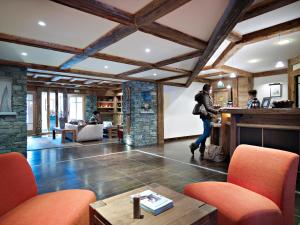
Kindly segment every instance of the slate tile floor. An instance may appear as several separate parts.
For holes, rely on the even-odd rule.
[[[27,158],[32,168],[38,184],[39,193],[44,193],[72,188],[87,189],[93,190],[96,194],[98,199],[102,199],[152,183],[158,183],[177,191],[182,192],[184,186],[189,183],[209,180],[216,181],[226,181],[227,163],[214,163],[204,160],[199,159],[198,151],[193,159],[190,154],[188,147],[189,141],[176,141],[167,143],[161,146],[156,146],[134,149],[130,147],[119,144],[90,145],[71,148],[61,148],[33,151],[28,151]],[[296,224],[300,224],[300,204],[300,195],[296,194]]]

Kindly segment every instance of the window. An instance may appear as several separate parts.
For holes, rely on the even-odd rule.
[[[70,95],[69,98],[69,120],[75,119],[78,120],[83,120],[83,96],[75,95]]]
[[[27,128],[28,131],[32,131],[33,129],[33,94],[27,94],[27,114],[26,118]]]

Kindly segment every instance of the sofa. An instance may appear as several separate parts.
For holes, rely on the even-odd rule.
[[[230,162],[228,173],[227,182],[203,182],[188,184],[184,189],[184,193],[189,196],[214,206],[218,209],[218,225],[294,225],[295,191],[299,159],[298,155],[290,152],[267,148],[247,145],[240,145],[234,152]]]
[[[96,196],[92,191],[86,190],[66,190],[43,194],[38,195],[37,185],[32,170],[24,156],[19,153],[8,153],[0,155],[0,225],[83,225],[89,225],[89,204],[96,201]]]
[[[97,124],[93,125],[89,124],[84,126],[79,126],[74,124],[66,123],[65,125],[65,129],[72,130],[76,130],[77,136],[77,140],[75,140],[79,142],[84,141],[88,141],[99,140],[103,139],[103,125],[101,124]],[[68,136],[67,136],[68,138],[70,137]]]

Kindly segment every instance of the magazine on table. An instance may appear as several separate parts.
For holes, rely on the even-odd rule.
[[[150,190],[147,190],[140,193],[133,195],[131,195],[131,201],[132,201],[134,197],[140,197],[140,204],[143,209],[155,215],[157,215],[173,207],[173,202],[172,200],[165,197],[154,192]]]

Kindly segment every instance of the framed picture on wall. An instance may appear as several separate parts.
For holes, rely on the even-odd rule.
[[[282,84],[278,83],[272,83],[274,84],[269,84],[270,88],[270,97],[281,97],[282,95]]]
[[[0,112],[11,112],[12,110],[11,99],[12,101],[12,80],[8,79],[0,79]]]

